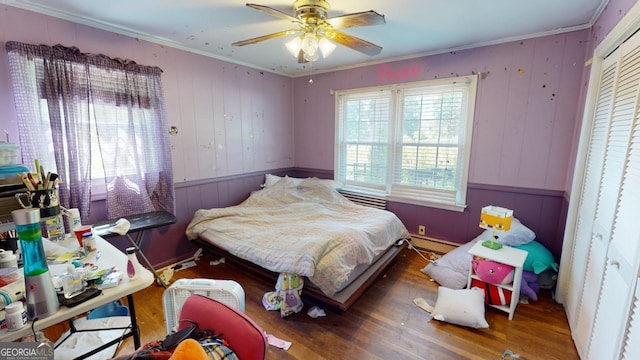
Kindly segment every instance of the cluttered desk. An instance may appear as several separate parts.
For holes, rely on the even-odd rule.
[[[92,248],[80,248],[78,238],[68,237],[61,241],[52,243],[40,236],[39,217],[35,218],[30,209],[24,209],[24,214],[20,211],[20,217],[13,216],[21,243],[23,262],[22,277],[14,282],[23,285],[26,308],[19,320],[11,322],[7,313],[4,324],[11,327],[0,329],[0,342],[11,342],[33,334],[37,331],[68,320],[74,330],[73,319],[78,316],[122,298],[126,296],[129,309],[130,325],[121,328],[122,335],[75,358],[84,359],[129,337],[133,337],[135,348],[140,346],[140,331],[136,320],[133,293],[150,286],[154,280],[153,274],[138,264],[132,262],[130,255],[125,254],[98,235],[93,235]],[[15,296],[0,296],[2,305],[12,307],[23,302]],[[113,277],[119,273],[125,276],[115,276],[116,281],[107,284],[96,280],[104,280],[103,275]],[[89,293],[93,294],[85,299],[77,300],[80,295]],[[84,288],[84,284],[92,279],[97,281]],[[74,288],[73,285],[82,284],[81,289]],[[63,281],[62,285],[56,282],[57,277]],[[43,246],[44,241],[48,246]],[[67,293],[74,291],[78,293]]]

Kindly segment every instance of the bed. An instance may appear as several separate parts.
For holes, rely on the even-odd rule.
[[[241,204],[232,207],[197,210],[186,230],[187,237],[202,244],[204,248],[214,253],[227,257],[252,271],[275,279],[279,273],[294,273],[305,277],[303,296],[317,300],[343,311],[348,309],[358,298],[392,262],[401,250],[404,239],[411,239],[407,229],[395,215],[388,211],[355,204],[337,192],[334,181],[314,178],[302,179],[283,177],[274,179],[268,177],[264,188],[254,192]]]

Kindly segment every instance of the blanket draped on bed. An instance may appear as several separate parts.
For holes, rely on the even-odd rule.
[[[252,193],[248,199],[238,205],[225,208],[205,209],[198,210],[186,230],[188,239],[202,238],[234,255],[277,273],[293,273],[305,276],[328,296],[332,296],[347,279],[350,273],[357,265],[369,263],[398,239],[410,237],[403,224],[392,212],[354,204],[318,179],[308,179],[297,185],[285,177],[272,186]]]

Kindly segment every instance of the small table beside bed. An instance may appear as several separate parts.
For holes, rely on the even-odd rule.
[[[314,178],[304,179],[277,176],[274,182],[267,177],[266,187],[252,193],[247,200],[238,205],[224,208],[198,210],[186,230],[187,237],[199,243],[208,251],[223,256],[255,273],[275,280],[280,273],[298,274],[306,279],[302,295],[342,311],[347,310],[388,267],[400,252],[405,239],[410,239],[410,234],[396,215],[388,211],[355,204],[338,193],[334,181]]]

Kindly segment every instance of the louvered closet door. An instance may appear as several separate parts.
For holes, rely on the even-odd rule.
[[[620,357],[624,334],[633,297],[638,269],[638,262],[640,247],[640,159],[638,152],[640,141],[638,114],[640,107],[640,36],[635,36],[622,45],[622,58],[618,91],[616,95],[605,157],[605,163],[594,228],[597,227],[604,239],[608,240],[606,264],[588,354],[588,359],[615,359]]]
[[[620,204],[619,215],[617,220],[620,224],[620,236],[627,234],[629,241],[624,241],[626,246],[621,245],[625,261],[636,265],[631,267],[631,272],[638,275],[640,266],[638,257],[640,242],[640,226],[637,215],[639,214],[640,200],[640,122],[637,118],[633,129],[628,161],[629,167],[624,180]],[[624,340],[621,358],[631,360],[640,359],[640,278],[636,278],[634,295],[629,312],[629,320]],[[618,225],[614,231],[614,244],[618,239]]]
[[[597,303],[597,299],[588,291],[598,290],[601,277],[604,260],[604,250],[600,259],[596,259],[588,255],[599,252],[593,247],[602,247],[602,242],[592,245],[592,233],[604,159],[614,96],[616,92],[620,52],[616,51],[603,61],[599,89],[585,168],[584,180],[576,224],[575,237],[571,254],[571,275],[565,305],[569,321],[572,327],[577,348],[582,355],[586,353]]]
[[[640,359],[640,283],[640,278],[636,278],[636,287],[635,294],[630,313],[628,326],[625,337],[624,347],[620,358],[626,360],[633,360]]]

